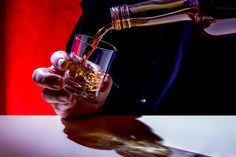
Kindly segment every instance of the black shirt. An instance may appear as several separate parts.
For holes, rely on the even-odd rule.
[[[102,112],[110,114],[235,114],[233,107],[235,103],[235,78],[234,74],[235,68],[235,62],[233,56],[233,50],[236,39],[235,35],[224,37],[212,37],[204,35],[195,24],[188,22],[179,22],[179,23],[145,27],[141,28],[133,28],[117,31],[113,30],[109,32],[104,36],[104,40],[113,44],[118,49],[117,54],[113,62],[109,73],[113,79],[113,86]],[[131,0],[127,2],[123,0],[118,1],[104,0],[95,1],[91,0],[84,0],[81,5],[83,10],[83,14],[74,30],[67,46],[68,53],[74,34],[80,33],[92,36],[102,27],[111,22],[109,7],[116,6],[122,4],[131,4],[139,1]]]

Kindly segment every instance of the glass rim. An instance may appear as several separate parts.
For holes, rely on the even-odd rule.
[[[98,46],[95,48],[98,49],[114,52],[117,52],[117,48],[113,45],[106,41],[102,40],[101,39],[99,43],[102,43],[109,46],[110,48],[111,46],[111,49]],[[83,34],[75,34],[74,38],[76,38],[78,36],[84,36],[90,39],[92,39],[92,36]],[[88,44],[90,43],[84,41],[79,38],[76,39],[87,45],[91,46],[91,44]]]

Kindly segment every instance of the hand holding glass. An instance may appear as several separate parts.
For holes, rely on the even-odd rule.
[[[100,41],[96,48],[95,48],[90,56],[86,60],[82,59],[87,55],[87,51],[93,49],[91,44],[92,37],[86,35],[76,34],[74,39],[70,54],[70,61],[67,70],[65,71],[64,80],[65,82],[64,89],[76,95],[82,96],[86,98],[95,98],[98,94],[104,79],[105,78],[110,67],[113,59],[116,52],[116,48],[112,45],[104,41]]]

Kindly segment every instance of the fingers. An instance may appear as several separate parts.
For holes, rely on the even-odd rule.
[[[64,90],[57,90],[59,91],[52,90],[45,88],[44,89],[42,93],[43,98],[49,103],[66,103],[64,102],[71,103],[72,101],[72,94],[69,93]]]
[[[75,106],[77,102],[76,97],[69,93],[64,90],[62,90],[56,91],[45,88],[42,93],[42,95],[45,101],[49,103],[53,106],[56,113],[61,116],[65,116],[64,115],[67,111],[69,109]]]
[[[62,89],[57,91],[48,89],[46,87],[43,91],[43,98],[54,107],[55,112],[63,118],[69,118],[86,116],[94,114],[98,112],[102,107],[110,91],[112,84],[112,79],[110,76],[106,76],[106,77],[103,84],[98,96],[94,99],[93,100],[84,98],[79,96],[76,96]]]
[[[63,71],[67,68],[69,59],[69,54],[64,51],[57,51],[53,53],[50,59],[51,63],[58,69]]]
[[[34,71],[32,75],[32,78],[35,83],[40,86],[50,89],[55,90],[62,89],[63,87],[64,82],[62,78],[63,77],[57,74],[52,73],[53,67],[49,67],[51,68],[39,68],[35,70]]]
[[[51,67],[47,68],[39,68],[34,71],[32,75],[32,77],[35,83],[40,86],[54,90],[62,89],[63,85],[63,81],[62,77],[64,74],[64,70],[67,68],[69,59],[69,55],[64,51],[57,51],[53,53],[50,59],[53,65]]]

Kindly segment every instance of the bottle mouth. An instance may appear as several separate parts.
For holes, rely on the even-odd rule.
[[[114,29],[120,30],[121,29],[129,28],[131,27],[130,20],[129,9],[127,5],[120,5],[122,6],[111,7],[110,10],[111,18],[113,25]]]

